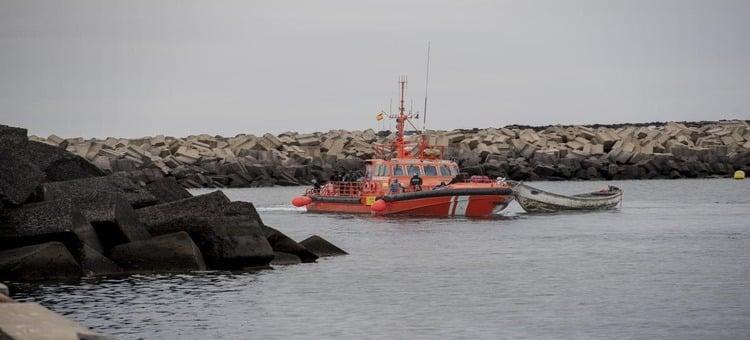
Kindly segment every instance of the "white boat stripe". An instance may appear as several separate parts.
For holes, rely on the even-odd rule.
[[[469,201],[469,196],[461,196],[457,197],[457,198],[455,215],[456,214],[460,216],[464,216],[466,215],[466,211],[468,207]]]

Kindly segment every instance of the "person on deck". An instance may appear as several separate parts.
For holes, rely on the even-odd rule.
[[[398,183],[398,179],[393,179],[393,180],[390,185],[390,193],[393,194],[397,194],[401,192],[403,188],[399,182]]]
[[[433,188],[432,190],[438,190],[447,188],[447,185],[444,181],[434,187]]]
[[[320,192],[321,188],[321,184],[315,179],[313,179],[312,182],[313,186],[313,190],[316,194]]]
[[[413,187],[414,191],[421,191],[423,182],[421,178],[418,174],[414,174],[410,181],[411,186]]]

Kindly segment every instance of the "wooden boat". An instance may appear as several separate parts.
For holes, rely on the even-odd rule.
[[[452,161],[442,159],[443,147],[428,145],[428,135],[420,134],[421,142],[408,150],[404,134],[405,125],[413,115],[405,113],[404,96],[406,81],[404,77],[400,81],[401,97],[399,113],[388,117],[396,120],[397,134],[393,144],[389,146],[376,146],[380,157],[366,160],[364,176],[361,180],[346,182],[335,181],[327,183],[319,188],[308,189],[304,194],[293,199],[292,204],[298,207],[305,207],[307,212],[324,213],[354,213],[380,215],[397,215],[435,217],[463,216],[472,217],[487,217],[505,208],[513,199],[511,186],[503,181],[494,181],[484,176],[473,176],[467,180],[457,180],[460,173],[458,165]],[[421,177],[422,185],[416,186],[408,185],[414,175]]]
[[[622,190],[614,186],[609,186],[605,189],[599,191],[569,196],[552,193],[535,188],[522,183],[512,183],[515,197],[517,201],[525,211],[533,213],[544,213],[571,210],[597,210],[610,209],[615,207],[621,202],[623,193]]]

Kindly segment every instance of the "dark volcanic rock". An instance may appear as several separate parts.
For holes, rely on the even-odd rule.
[[[293,254],[299,257],[303,263],[308,263],[313,262],[319,257],[295,241],[279,231],[269,226],[263,225],[262,228],[265,235],[268,241],[271,245],[274,251]]]
[[[47,183],[43,184],[43,190],[42,195],[45,200],[51,200],[63,198],[85,198],[97,193],[113,193],[122,194],[134,208],[155,204],[157,200],[153,195],[124,176],[116,174],[100,177],[94,177],[67,181]]]
[[[27,130],[22,128],[12,127],[4,125],[0,125],[0,148],[14,148],[25,147],[28,142],[27,134]]]
[[[4,202],[7,205],[19,205],[25,202],[34,192],[38,186],[44,179],[44,174],[28,157],[27,148],[28,142],[26,129],[24,129],[0,125],[0,202]]]
[[[0,126],[0,199],[13,205],[19,205],[27,201],[42,182],[67,180],[87,177],[100,176],[105,173],[81,157],[54,146],[28,140],[26,136],[26,130],[4,126]]]
[[[32,245],[8,250],[0,251],[0,279],[5,280],[31,281],[38,280],[50,280],[76,278],[81,276],[82,272],[80,267],[65,245],[59,242],[47,242],[47,243]]]
[[[58,147],[34,141],[28,141],[28,151],[29,159],[37,165],[46,175],[47,181],[63,181],[84,178],[103,176],[106,174],[103,171],[83,158]]]
[[[228,205],[230,201],[223,193],[219,191],[209,193],[168,203],[156,205],[139,209],[136,212],[139,219],[152,234],[160,234],[173,231],[173,225],[181,219],[193,217],[205,217],[221,215],[222,209]],[[159,228],[164,226],[164,230]]]
[[[0,201],[13,205],[19,205],[25,202],[35,191],[45,177],[44,173],[34,164],[24,157],[10,152],[5,152],[0,148]]]
[[[210,268],[226,269],[237,269],[245,267],[266,266],[273,257],[272,249],[259,223],[260,218],[251,202],[232,202],[220,191],[210,193],[137,210],[139,220],[143,222],[150,233],[158,235],[180,231],[188,232],[202,252],[207,263]]]
[[[272,248],[265,237],[259,224],[248,216],[218,216],[216,217],[197,217],[188,219],[183,225],[200,249],[209,268],[222,269],[239,269],[249,267],[267,266],[274,256]]]
[[[177,232],[177,233],[162,235],[149,240],[133,242],[126,244],[120,245],[112,249],[110,256],[111,259],[124,268],[135,271],[178,271],[205,270],[206,266],[201,253],[197,246],[186,232]]]
[[[80,265],[85,275],[90,275],[113,274],[122,273],[123,269],[111,260],[92,248],[84,244],[83,255],[80,261]]]
[[[167,203],[191,197],[193,196],[172,177],[167,178],[157,179],[147,184],[145,188],[150,193],[155,196],[159,204]]]
[[[316,255],[320,257],[334,256],[341,255],[348,255],[348,253],[329,242],[321,237],[317,235],[313,235],[304,240],[299,243],[303,246],[308,250],[312,252]]]
[[[273,265],[291,265],[298,264],[302,263],[301,259],[297,256],[293,254],[282,252],[273,252],[274,257],[270,264]]]
[[[138,219],[135,212],[129,203],[122,194],[106,193],[96,193],[89,196],[76,198],[75,201],[79,207],[84,217],[89,221],[96,231],[102,244],[105,253],[114,246],[131,242],[145,240],[152,238],[150,234]]]
[[[259,225],[263,225],[263,222],[259,214],[255,208],[253,203],[249,202],[239,201],[229,202],[229,204],[223,208],[222,213],[228,216],[240,215],[245,216],[251,216]]]
[[[63,199],[62,200],[48,201],[25,205],[21,208],[5,210],[0,215],[0,248],[11,248],[51,241],[59,241],[65,244],[73,255],[79,259],[83,256],[83,244],[85,244],[101,253],[102,247],[94,229],[83,216],[76,205],[71,200]]]

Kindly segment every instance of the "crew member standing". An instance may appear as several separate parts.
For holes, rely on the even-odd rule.
[[[421,185],[422,187],[423,182],[419,174],[414,174],[410,181],[411,186],[413,187],[414,191],[420,191],[422,190]]]

